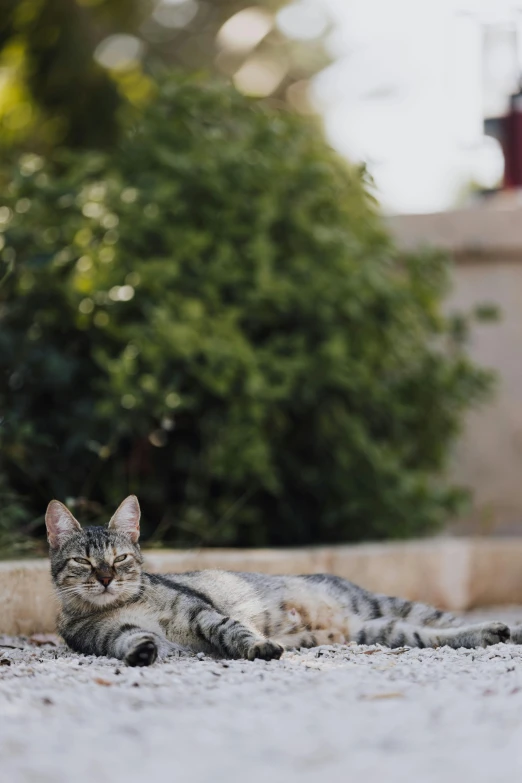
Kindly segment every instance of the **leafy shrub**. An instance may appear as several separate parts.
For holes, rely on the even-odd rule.
[[[458,338],[467,322],[443,317],[440,306],[448,283],[447,260],[433,253],[401,257],[382,228],[362,173],[341,162],[306,121],[250,102],[226,87],[166,78],[155,101],[113,154],[60,152],[48,162],[29,154],[5,174],[7,201],[0,209],[4,240],[3,267],[15,265],[0,289],[0,387],[3,525],[20,532],[20,507],[26,509],[23,529],[43,538],[42,513],[51,496],[73,503],[80,518],[96,520],[131,491],[138,494],[144,510],[144,531],[152,543],[243,545],[279,545],[409,536],[433,529],[454,512],[462,493],[439,479],[464,410],[484,397],[492,379],[468,360]],[[10,522],[3,494],[20,499]]]

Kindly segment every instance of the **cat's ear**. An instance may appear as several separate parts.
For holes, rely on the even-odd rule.
[[[78,522],[67,508],[60,502],[56,500],[52,500],[49,504],[46,511],[45,520],[49,545],[53,548],[60,548],[70,536],[82,530]]]
[[[140,532],[139,525],[141,513],[137,497],[131,494],[122,502],[109,522],[109,529],[127,534],[135,544],[138,541]]]

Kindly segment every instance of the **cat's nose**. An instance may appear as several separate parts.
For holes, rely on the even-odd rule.
[[[105,574],[96,574],[97,579],[104,587],[108,587],[113,580],[113,575],[109,575]]]

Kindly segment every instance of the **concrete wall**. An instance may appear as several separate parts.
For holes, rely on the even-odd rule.
[[[347,578],[373,591],[426,602],[444,609],[459,611],[485,606],[522,604],[522,538],[489,541],[463,538],[439,538],[430,540],[313,548],[266,550],[237,550],[215,549],[183,551],[144,552],[147,571],[159,573],[174,573],[209,568],[219,568],[235,571],[256,571],[272,574],[330,573]],[[57,605],[52,588],[48,560],[0,562],[0,634],[29,634],[54,631]]]
[[[478,304],[488,302],[497,303],[502,313],[499,323],[477,325],[473,333],[470,351],[476,361],[495,370],[500,378],[495,401],[468,416],[464,434],[457,446],[451,474],[454,481],[471,487],[474,495],[474,506],[468,518],[459,520],[452,528],[456,533],[491,534],[522,534],[522,207],[516,196],[503,201],[496,201],[478,208],[435,215],[415,215],[390,218],[390,226],[400,245],[408,250],[427,244],[449,250],[455,259],[454,286],[447,308],[468,310]]]

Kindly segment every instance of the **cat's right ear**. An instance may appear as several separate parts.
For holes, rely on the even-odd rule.
[[[48,505],[45,517],[48,541],[51,548],[60,548],[70,536],[82,530],[80,525],[67,508],[60,502],[56,500],[52,500]]]

